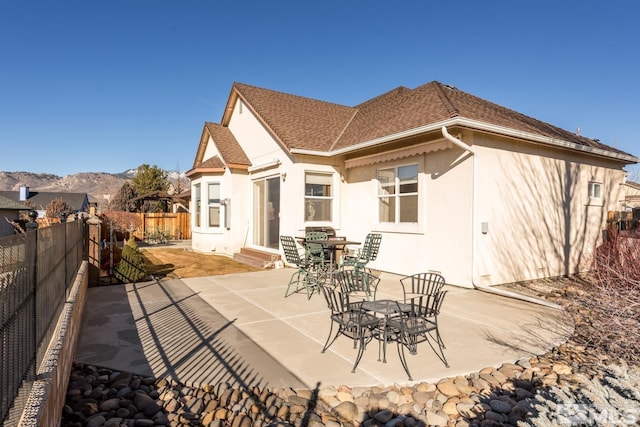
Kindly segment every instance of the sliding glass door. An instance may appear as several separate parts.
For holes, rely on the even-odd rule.
[[[254,211],[253,214],[253,243],[256,245],[274,249],[279,249],[279,228],[280,206],[280,182],[279,175],[275,177],[254,181],[253,200]]]

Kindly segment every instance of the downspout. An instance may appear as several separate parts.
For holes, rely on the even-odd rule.
[[[488,286],[479,284],[475,282],[476,262],[476,222],[477,200],[477,170],[476,172],[477,153],[473,148],[459,139],[449,134],[446,126],[442,126],[441,131],[445,139],[471,154],[472,158],[472,222],[471,226],[472,238],[471,269],[471,283],[474,289],[506,297],[513,298],[546,306],[551,308],[562,309],[560,305],[538,298]]]

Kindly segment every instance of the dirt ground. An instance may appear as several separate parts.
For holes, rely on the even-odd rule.
[[[198,253],[186,248],[153,247],[148,248],[140,248],[145,260],[148,272],[156,277],[177,278],[186,278],[256,271],[261,269],[240,263],[226,256],[221,255]]]

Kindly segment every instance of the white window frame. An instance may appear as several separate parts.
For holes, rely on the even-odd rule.
[[[304,196],[303,215],[303,222],[306,224],[330,224],[334,222],[336,213],[335,214],[336,204],[336,192],[335,173],[331,172],[310,170],[305,170],[303,183],[304,187],[303,192]],[[309,205],[313,203],[314,200],[320,201],[324,201],[328,200],[330,202],[329,217],[328,219],[318,219],[308,220],[309,213],[308,210]],[[307,195],[307,175],[314,175],[321,181],[317,182],[326,185],[330,185],[330,196],[311,195]]]
[[[420,191],[421,187],[420,180],[420,166],[418,162],[378,168],[376,171],[376,201],[377,221],[382,226],[397,226],[410,227],[419,225],[420,213]],[[416,192],[400,193],[400,188],[401,184],[398,171],[402,168],[411,166],[416,167],[416,172],[415,183],[417,187]],[[400,215],[401,197],[416,197],[416,221],[408,222],[401,222]],[[379,208],[380,209],[381,198],[394,198],[394,221],[381,221]],[[393,170],[394,190],[393,194],[381,194],[380,171]]]
[[[602,183],[597,181],[588,181],[588,206],[603,206],[602,189]]]
[[[207,182],[207,224],[208,228],[213,228],[218,229],[224,227],[224,214],[221,202],[221,182]],[[211,223],[211,208],[218,208],[218,225],[212,225]],[[211,190],[212,186],[217,186],[218,190],[217,199],[212,199]]]
[[[602,197],[602,183],[594,181],[590,181],[588,184],[588,195],[590,199],[594,200],[601,199]]]

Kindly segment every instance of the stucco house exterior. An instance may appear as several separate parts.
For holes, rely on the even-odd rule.
[[[623,185],[623,192],[624,200],[623,211],[627,211],[635,209],[640,209],[640,183],[635,182],[631,181],[626,181]]]
[[[400,87],[352,107],[237,83],[233,84],[220,124],[205,122],[192,169],[186,173],[191,180],[192,249],[232,255],[247,247],[278,255],[280,235],[302,236],[309,226],[327,226],[349,239],[363,241],[369,231],[383,234],[379,255],[371,268],[404,275],[433,269],[441,272],[449,284],[471,287],[571,274],[584,270],[592,252],[601,241],[608,210],[618,210],[626,174],[624,166],[639,162],[638,157],[490,102],[436,81],[412,89]]]

